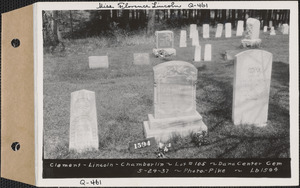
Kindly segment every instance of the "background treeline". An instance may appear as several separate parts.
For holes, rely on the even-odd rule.
[[[290,15],[289,10],[234,10],[220,9],[216,10],[190,9],[166,9],[162,10],[75,10],[53,11],[43,11],[43,20],[44,42],[45,45],[54,45],[63,39],[74,39],[98,36],[105,36],[109,37],[118,34],[126,34],[137,31],[145,31],[145,34],[151,35],[156,30],[161,30],[169,28],[179,28],[186,25],[194,23],[201,25],[206,22],[212,26],[214,26],[219,23],[224,23],[231,22],[234,29],[238,20],[245,20],[249,17],[257,18],[262,22],[261,27],[269,24],[269,20],[273,22],[273,26],[277,27],[279,23],[289,23]]]

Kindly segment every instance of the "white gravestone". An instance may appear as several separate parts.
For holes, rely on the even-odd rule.
[[[212,44],[205,44],[204,60],[205,61],[211,61],[212,57],[211,52],[212,54],[211,45]]]
[[[181,30],[180,37],[180,45],[179,43],[180,46],[178,47],[187,47],[187,39],[186,30]]]
[[[150,64],[149,61],[150,63],[149,58],[149,54],[147,53],[135,53],[133,54],[134,58],[134,62],[132,62],[136,65],[146,65]]]
[[[265,26],[264,25],[263,32],[267,32],[267,28],[269,27]]]
[[[236,36],[242,36],[244,31],[244,21],[240,20],[239,19],[237,26]]]
[[[270,35],[276,35],[275,31],[274,26],[272,26],[270,31]]]
[[[269,96],[271,79],[272,65],[272,54],[266,51],[260,50],[247,50],[236,55],[234,65],[233,97],[232,116],[233,121],[235,125],[242,124],[253,124],[257,126],[264,126],[267,122],[268,112]]]
[[[189,38],[192,38],[193,37],[193,33],[196,29],[197,31],[197,25],[195,24],[190,24],[190,33]]]
[[[223,28],[223,24],[217,24],[216,35],[215,33],[215,38],[220,38],[222,35]]]
[[[108,60],[108,56],[89,56],[89,67],[90,69],[103,68],[108,68],[109,66]]]
[[[96,108],[95,93],[91,91],[85,90],[82,90],[71,93],[70,121],[70,131],[69,146],[69,150],[74,150],[78,152],[83,152],[87,150],[94,149],[98,149],[99,145],[98,138],[98,130],[97,119]]]
[[[225,38],[230,38],[231,36],[231,23],[226,23],[225,26]]]
[[[209,38],[209,24],[203,24],[203,38]]]
[[[199,42],[199,37],[198,30],[195,30],[192,37],[192,46],[199,46],[200,45]]]
[[[248,18],[246,22],[246,26],[245,39],[241,40],[243,47],[250,46],[252,47],[253,46],[259,47],[261,43],[261,39],[259,38],[260,30],[260,21],[256,19],[252,18]]]
[[[269,28],[273,27],[273,22],[271,21],[269,21]]]
[[[287,24],[283,24],[282,27],[282,32],[285,36],[285,34],[289,34],[289,25]]]
[[[165,30],[163,31],[157,31],[155,32],[156,38],[156,47],[157,48],[153,49],[153,53],[156,54],[163,50],[164,51],[169,55],[176,55],[176,50],[174,48],[174,35],[173,31]]]
[[[201,60],[201,46],[195,46],[194,59],[195,62],[200,62]]]
[[[207,127],[204,123],[200,114],[196,110],[196,92],[197,68],[193,65],[183,61],[169,61],[153,67],[154,73],[154,114],[148,114],[148,121],[144,121],[144,131],[146,138],[153,137],[158,141],[165,142],[175,134],[182,136],[188,136],[192,132],[200,132],[204,131],[207,132]]]

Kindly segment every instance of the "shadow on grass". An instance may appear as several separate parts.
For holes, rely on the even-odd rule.
[[[271,78],[273,82],[273,79],[280,83],[280,84],[285,86],[289,86],[289,64],[284,63],[280,62],[273,62],[272,73],[272,78]]]

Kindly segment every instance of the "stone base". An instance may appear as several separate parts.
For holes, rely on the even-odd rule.
[[[146,138],[153,137],[155,137],[156,141],[159,142],[165,142],[170,139],[173,135],[179,135],[183,137],[188,135],[193,132],[199,132],[206,131],[207,133],[207,127],[202,120],[202,119],[201,115],[197,112],[195,114],[191,116],[177,117],[173,118],[155,119],[153,115],[151,114],[148,115],[149,121],[144,121],[144,133]]]
[[[166,57],[176,55],[176,49],[172,48],[168,48],[158,49],[154,48],[153,50],[153,54],[158,57]]]
[[[260,47],[261,41],[261,39],[244,39],[241,41],[244,48],[249,46],[254,47]]]

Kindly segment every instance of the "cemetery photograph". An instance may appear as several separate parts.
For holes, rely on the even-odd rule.
[[[203,158],[290,158],[290,65],[289,29],[290,23],[290,10],[217,9],[114,9],[112,10],[61,10],[43,11],[43,158],[48,159],[112,159]]]

